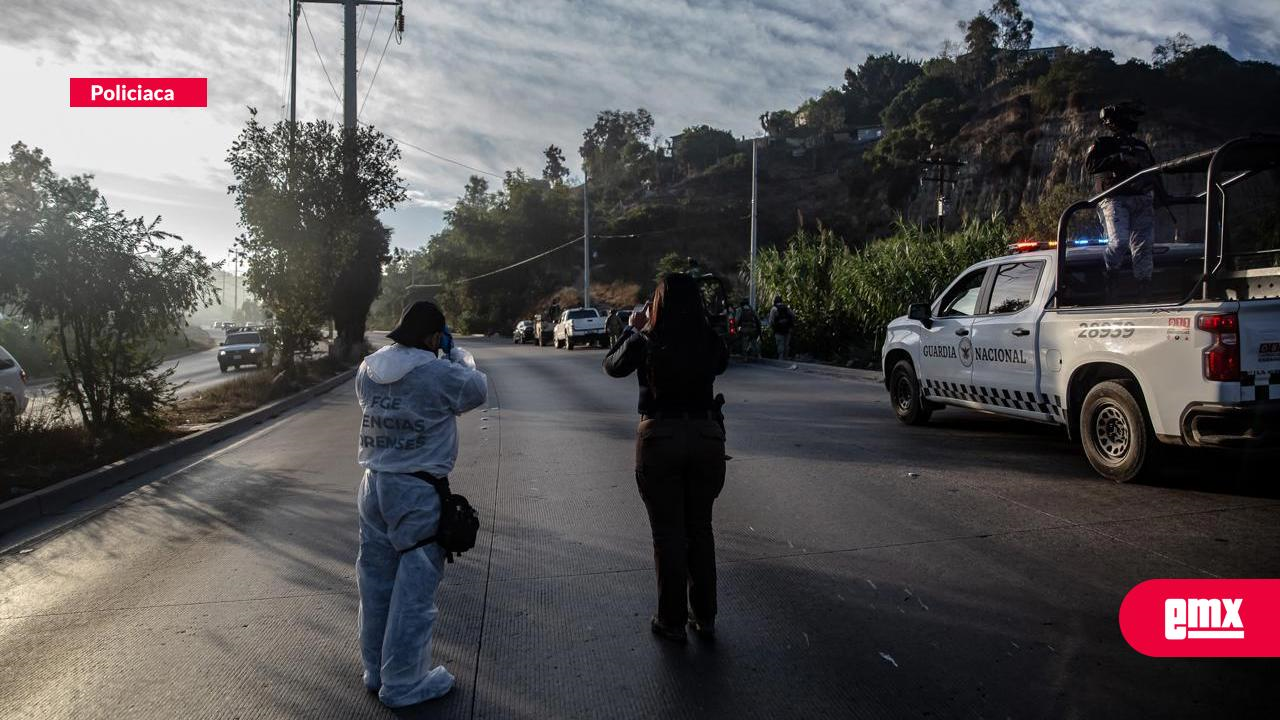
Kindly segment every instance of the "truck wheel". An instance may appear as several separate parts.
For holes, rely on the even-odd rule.
[[[1112,380],[1099,383],[1089,390],[1081,406],[1079,434],[1087,458],[1094,469],[1101,475],[1118,483],[1127,482],[1140,476],[1144,470],[1154,464],[1152,460],[1154,445],[1144,409],[1137,398],[1138,393],[1133,382]]]
[[[909,425],[922,425],[928,423],[933,410],[926,405],[921,395],[919,382],[911,362],[907,360],[900,360],[893,368],[890,374],[889,389],[894,412],[900,421]]]

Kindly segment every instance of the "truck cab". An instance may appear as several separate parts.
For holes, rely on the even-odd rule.
[[[604,318],[596,308],[572,308],[563,312],[555,326],[553,339],[556,347],[572,350],[578,345],[597,345],[603,347],[607,344],[607,336]]]
[[[1125,183],[1065,210],[1055,241],[1024,240],[1011,246],[1014,253],[975,264],[958,275],[932,303],[913,305],[887,327],[882,361],[894,411],[903,423],[922,424],[938,409],[955,406],[1061,426],[1081,443],[1091,464],[1102,476],[1125,482],[1151,469],[1160,444],[1229,447],[1274,445],[1280,442],[1280,391],[1280,375],[1280,217],[1251,215],[1247,209],[1228,207],[1250,179],[1249,197],[1280,198],[1274,174],[1280,163],[1280,137],[1256,136],[1142,171],[1124,183],[1161,176],[1193,175],[1205,182],[1205,192],[1165,199],[1187,211],[1183,217],[1206,217],[1201,241],[1159,243],[1153,246],[1154,272],[1149,284],[1107,282],[1103,259],[1106,242],[1091,219],[1097,204]]]

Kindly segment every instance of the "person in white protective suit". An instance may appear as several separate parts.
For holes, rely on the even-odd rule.
[[[487,381],[468,352],[452,345],[443,314],[433,303],[422,301],[409,307],[388,337],[395,342],[364,359],[355,379],[362,414],[357,461],[365,470],[357,495],[361,531],[356,573],[360,597],[359,628],[365,687],[389,707],[404,707],[444,695],[453,687],[454,677],[442,666],[430,667],[432,630],[437,613],[435,597],[443,571],[445,552],[435,543],[408,550],[436,533],[442,504],[434,485],[409,473],[423,473],[445,479],[452,470],[459,450],[456,416],[483,405],[487,397]]]

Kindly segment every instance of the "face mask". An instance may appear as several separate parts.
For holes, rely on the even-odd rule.
[[[446,325],[442,332],[442,335],[440,343],[440,351],[442,355],[446,357],[449,356],[454,346],[453,337],[449,327]]]

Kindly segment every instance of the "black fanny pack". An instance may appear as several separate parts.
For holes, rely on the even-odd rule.
[[[419,541],[413,546],[403,551],[402,554],[433,543],[437,544],[446,551],[447,562],[454,563],[454,554],[460,554],[475,547],[479,526],[478,514],[464,496],[451,493],[447,478],[438,478],[425,472],[416,472],[409,474],[432,485],[438,493],[441,503],[441,511],[436,533]]]

